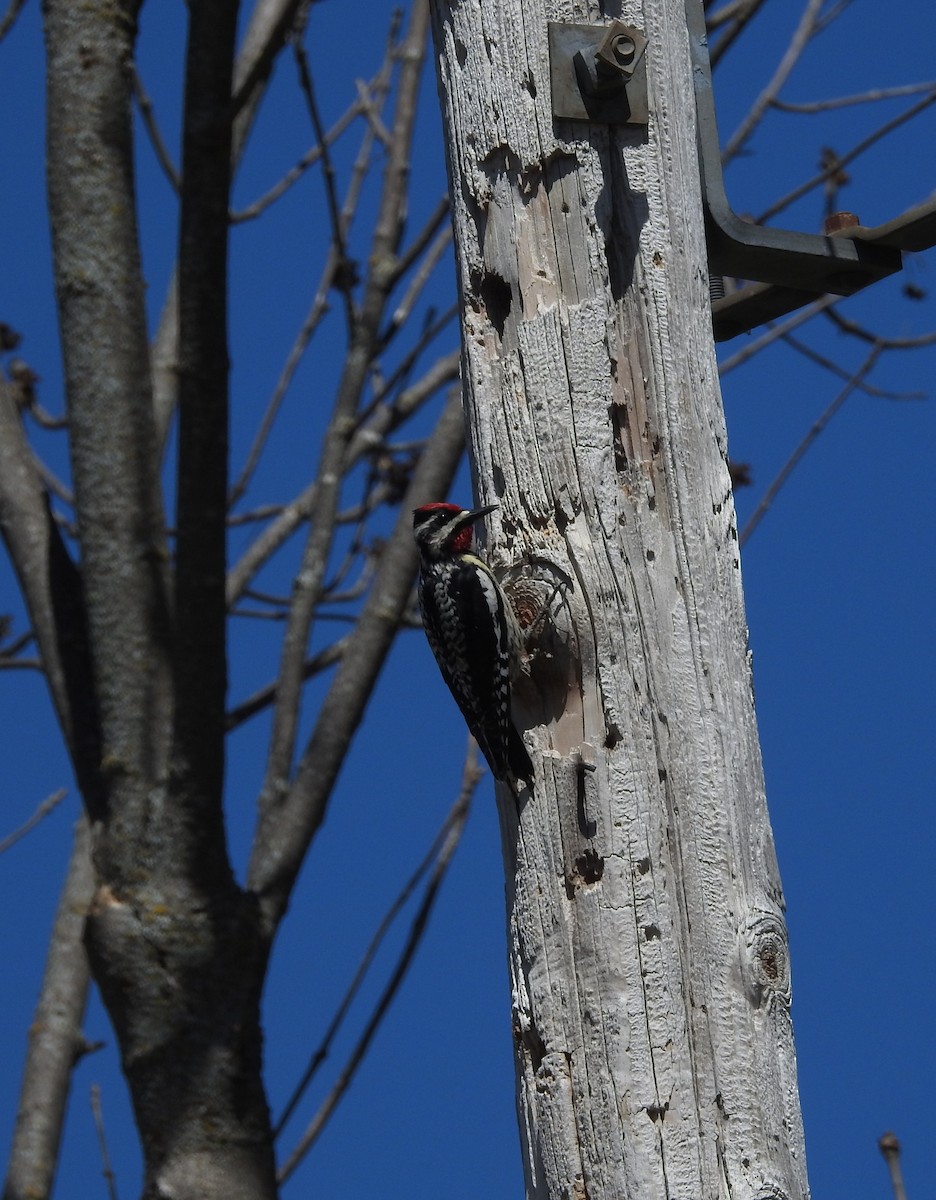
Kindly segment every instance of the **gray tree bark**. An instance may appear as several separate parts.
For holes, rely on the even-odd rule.
[[[509,795],[502,804],[519,1111],[528,1197],[621,1200],[805,1197],[808,1193],[790,1014],[790,983],[783,899],[764,796],[724,424],[713,350],[695,138],[693,90],[683,0],[597,7],[565,0],[434,0],[433,9],[463,305],[463,369],[472,457],[480,501],[501,503],[492,528],[492,558],[559,587],[550,633],[535,644],[516,709],[537,763],[537,782],[516,820]],[[553,121],[546,20],[599,21],[617,15],[647,32],[650,130]]]
[[[53,1176],[89,963],[115,1028],[145,1160],[143,1200],[265,1200],[278,1194],[272,1132],[261,1070],[260,997],[270,950],[304,856],[324,817],[334,783],[408,605],[416,566],[411,507],[447,492],[464,447],[460,405],[451,399],[423,450],[384,499],[404,509],[375,566],[373,585],[353,628],[330,648],[338,666],[306,746],[296,743],[311,627],[326,599],[326,571],[340,526],[338,498],[349,473],[451,377],[455,363],[425,373],[387,403],[374,404],[369,384],[387,342],[388,312],[395,291],[422,252],[403,245],[411,141],[428,23],[426,0],[417,2],[403,43],[388,47],[373,99],[378,112],[396,79],[389,146],[358,309],[349,281],[346,365],[324,444],[321,472],[258,538],[227,577],[228,469],[227,251],[231,173],[264,83],[298,16],[295,0],[259,0],[235,73],[236,3],[208,0],[190,4],[180,182],[179,258],[151,369],[134,190],[134,153],[130,105],[138,3],[72,5],[49,0],[43,11],[47,55],[48,187],[79,553],[76,561],[57,523],[24,427],[25,383],[0,380],[0,529],[26,601],[46,677],[89,817],[93,881],[85,844],[73,867],[93,892],[57,929],[40,1010],[56,1017],[31,1045],[5,1197],[47,1194]],[[248,887],[238,887],[228,859],[223,816],[227,672],[226,621],[232,603],[295,528],[309,523],[304,582],[292,595],[291,638],[274,685],[251,709],[273,705],[290,734],[287,753],[276,738],[278,804],[263,804]],[[168,536],[160,479],[166,431],[177,418],[177,491],[172,536]],[[354,175],[367,172],[372,134],[365,129]],[[341,240],[333,227],[329,261],[336,262]],[[336,286],[332,264],[319,291]]]

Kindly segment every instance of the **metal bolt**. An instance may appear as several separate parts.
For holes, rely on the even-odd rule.
[[[621,34],[614,37],[611,42],[611,49],[614,56],[620,64],[624,64],[629,63],[633,58],[636,52],[636,45],[633,38],[625,34]]]
[[[860,224],[859,218],[856,214],[845,211],[830,213],[825,219],[824,224],[824,234],[828,236],[845,229],[856,227]]]

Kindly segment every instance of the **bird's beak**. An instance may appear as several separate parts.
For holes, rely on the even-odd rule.
[[[474,523],[482,517],[498,509],[499,504],[494,504],[472,510],[465,514],[464,520],[468,523]]]

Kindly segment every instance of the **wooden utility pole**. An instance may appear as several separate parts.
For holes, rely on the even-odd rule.
[[[583,1200],[800,1200],[808,1194],[789,1005],[790,981],[782,894],[764,797],[725,434],[710,320],[691,69],[683,0],[597,5],[575,0],[432,0],[463,303],[463,372],[472,460],[479,501],[498,504],[489,545],[493,558],[570,580],[554,607],[553,658],[534,663],[524,707],[538,780],[518,819],[503,807],[518,1098],[528,1197]],[[553,120],[547,22],[605,23],[620,17],[646,35],[648,126]]]

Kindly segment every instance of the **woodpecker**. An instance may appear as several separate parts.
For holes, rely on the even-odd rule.
[[[420,557],[419,600],[426,634],[443,676],[489,766],[494,778],[509,783],[516,796],[534,776],[530,756],[510,716],[510,685],[519,670],[522,638],[514,611],[488,565],[473,552],[473,524],[498,506],[467,510],[451,503],[435,502],[414,510],[414,535]]]

